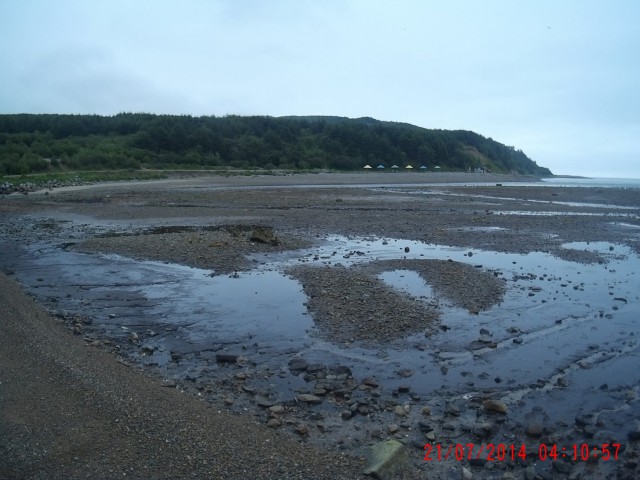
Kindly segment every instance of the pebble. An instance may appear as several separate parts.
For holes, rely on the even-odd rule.
[[[543,432],[543,426],[541,423],[537,422],[532,422],[527,425],[526,431],[527,435],[531,436],[536,438],[541,436]]]
[[[301,402],[311,404],[318,404],[322,403],[323,399],[315,395],[309,394],[301,394],[296,397],[299,402]]]
[[[483,406],[485,410],[498,413],[507,414],[507,405],[502,402],[491,399],[488,399],[483,402]]]
[[[281,426],[282,425],[281,421],[275,418],[270,418],[267,422],[267,427],[273,428],[277,428]]]

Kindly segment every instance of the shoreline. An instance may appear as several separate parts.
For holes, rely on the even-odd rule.
[[[319,184],[312,191],[296,185],[296,177],[284,177],[272,188],[248,188],[263,178],[249,179],[247,188],[237,188],[245,177],[229,180],[221,189],[199,178],[155,183],[97,185],[77,190],[7,198],[0,206],[6,221],[0,232],[5,242],[5,260],[44,303],[54,297],[59,333],[80,347],[95,344],[106,358],[157,371],[191,398],[206,397],[212,409],[234,412],[266,432],[278,431],[287,440],[315,445],[322,452],[361,452],[368,445],[390,437],[404,442],[412,460],[401,478],[421,478],[426,474],[469,468],[477,479],[493,478],[482,466],[448,462],[435,466],[419,461],[427,433],[444,443],[482,431],[484,436],[468,440],[486,443],[516,438],[532,443],[538,440],[525,435],[527,418],[518,402],[508,403],[509,413],[500,419],[483,408],[483,399],[509,399],[510,389],[535,397],[535,381],[561,398],[564,392],[556,384],[556,376],[572,378],[575,359],[562,359],[551,374],[526,371],[515,377],[490,362],[535,344],[538,338],[559,338],[578,332],[587,335],[592,316],[582,313],[583,304],[599,300],[580,296],[587,274],[621,260],[627,248],[640,249],[638,192],[539,186],[466,186],[434,185],[373,188]],[[166,346],[147,331],[162,328],[153,324],[122,330],[117,321],[137,304],[141,310],[132,318],[144,318],[144,296],[122,296],[123,309],[113,310],[120,297],[105,301],[91,295],[114,287],[110,275],[138,268],[137,258],[212,269],[213,280],[239,286],[272,255],[289,255],[300,247],[311,315],[330,315],[324,318],[337,333],[324,338],[347,352],[367,350],[341,322],[346,321],[365,329],[378,310],[375,303],[391,297],[401,300],[395,309],[413,313],[422,300],[409,299],[380,284],[380,272],[421,271],[436,289],[437,298],[427,306],[438,314],[424,335],[396,341],[385,355],[403,359],[389,371],[376,371],[377,356],[364,371],[359,363],[348,364],[349,355],[328,357],[313,349],[316,336],[303,337],[299,357],[293,345],[270,358],[267,338],[240,338],[218,352],[246,358],[222,369],[213,355],[212,366],[201,368],[207,355],[169,335]],[[312,264],[331,261],[332,247],[321,243],[335,235],[345,236],[336,259],[371,255],[371,261],[363,268],[333,266],[321,272]],[[587,442],[580,428],[566,430],[560,426],[574,418],[540,419],[547,435],[563,431],[550,441]],[[278,397],[269,385],[290,383],[322,400],[320,407]],[[77,262],[87,272],[99,258],[107,270],[96,270],[95,277],[64,284],[62,274]],[[632,300],[632,280],[603,269],[614,289],[612,297]],[[268,245],[244,237],[250,226],[269,227],[282,243]],[[63,270],[37,270],[30,262],[37,255],[20,253],[24,245],[52,252],[43,263]],[[385,334],[391,340],[404,328],[416,333],[417,320],[404,326],[391,310],[383,320],[395,322]],[[20,340],[30,358],[46,357],[47,341],[37,349]],[[552,310],[556,297],[573,298],[566,308],[578,308],[577,313]],[[613,310],[602,310],[614,320],[634,305],[617,301]],[[436,245],[444,263],[422,264],[420,250],[431,256]],[[572,242],[602,244],[600,252],[564,247]],[[24,388],[24,408],[37,408],[39,396]],[[499,471],[523,473],[530,464],[495,465]],[[564,269],[536,270],[535,258],[555,262]],[[66,298],[81,300],[81,310],[64,312]],[[388,343],[368,334],[365,339],[383,353]],[[372,287],[380,298],[370,302],[353,302],[370,294]],[[340,268],[340,283],[330,282],[330,268]],[[102,256],[96,253],[126,255],[121,264]],[[187,309],[196,322],[196,310],[215,312],[213,306]],[[55,267],[56,250],[71,257]],[[384,260],[382,248],[397,252],[394,260]],[[615,403],[614,378],[609,379],[612,395],[602,400]],[[499,284],[490,289],[494,277],[508,288],[504,298]],[[428,391],[429,382],[441,382],[446,388]],[[482,359],[480,363],[461,363],[465,357]],[[535,329],[518,320],[529,315]],[[609,473],[616,465],[602,464],[598,467]],[[153,412],[150,428],[164,411]],[[500,310],[502,302],[511,302],[508,311]],[[579,406],[580,395],[567,400]],[[638,453],[631,443],[627,454]],[[90,417],[90,408],[78,415]],[[307,471],[300,478],[315,477]]]

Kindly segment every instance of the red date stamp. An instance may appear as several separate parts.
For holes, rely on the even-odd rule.
[[[477,445],[473,443],[458,443],[449,445],[433,444],[428,443],[424,445],[425,454],[423,460],[428,461],[445,461],[449,460],[466,461],[481,459],[490,462],[498,462],[524,460],[530,455],[542,461],[549,460],[553,461],[561,459],[567,459],[577,462],[618,460],[622,445],[618,443],[606,443],[595,445],[585,443],[562,446],[555,444],[540,444],[536,447],[532,446],[500,443],[496,444],[490,443]]]

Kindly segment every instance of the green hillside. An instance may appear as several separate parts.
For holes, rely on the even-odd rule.
[[[365,164],[371,165],[426,166],[431,171],[437,166],[444,171],[464,171],[484,168],[494,172],[528,174],[543,176],[552,174],[548,169],[540,167],[521,151],[470,131],[455,131],[426,129],[403,123],[383,122],[368,117],[357,119],[318,116],[300,117],[236,116],[202,117],[122,113],[114,116],[26,114],[0,115],[0,174],[11,175],[53,171],[158,168],[314,169],[361,170]]]

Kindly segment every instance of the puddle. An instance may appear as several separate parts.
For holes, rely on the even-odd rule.
[[[640,225],[631,224],[620,222],[612,222],[611,225],[618,226],[625,228],[634,229],[640,229]]]
[[[450,230],[465,232],[479,232],[483,233],[500,232],[504,232],[509,230],[503,227],[493,226],[477,226],[475,227],[458,227],[450,228]]]
[[[447,191],[411,190],[407,189],[397,190],[398,191],[390,190],[396,193],[410,195],[431,195],[448,196],[468,198],[476,198],[480,199],[530,203],[536,204],[555,205],[560,205],[574,207],[604,209],[639,210],[637,206],[625,206],[609,204],[604,204],[584,202],[572,202],[553,200],[542,200],[522,198],[509,197],[486,195],[472,195],[468,193],[455,193]]]
[[[252,255],[256,269],[237,275],[212,276],[210,271],[156,262],[142,262],[114,255],[90,255],[71,252],[41,242],[23,246],[9,241],[0,242],[0,268],[9,272],[53,311],[76,313],[93,318],[93,327],[134,351],[133,356],[144,365],[152,365],[175,377],[229,375],[215,363],[215,354],[225,352],[242,356],[258,368],[270,370],[267,380],[254,380],[280,399],[292,399],[305,383],[299,376],[288,374],[287,365],[293,356],[302,356],[309,362],[347,366],[356,378],[375,377],[387,394],[402,385],[410,385],[412,395],[440,404],[443,397],[470,396],[497,391],[507,399],[513,398],[512,411],[522,416],[535,407],[543,407],[557,421],[573,422],[576,412],[603,409],[614,402],[609,392],[627,390],[640,384],[638,335],[640,307],[640,259],[626,246],[601,242],[564,244],[564,248],[592,250],[603,255],[606,264],[576,264],[539,252],[522,255],[443,246],[405,240],[330,236],[318,247],[284,253]],[[289,265],[350,265],[392,259],[437,259],[454,261],[497,272],[507,283],[507,291],[501,304],[476,314],[437,301],[442,329],[429,337],[419,334],[369,349],[357,344],[347,346],[319,340],[300,284],[282,273]],[[437,297],[425,279],[410,269],[381,272],[379,278],[395,289],[428,303]],[[568,386],[559,389],[555,384],[559,376],[567,378]],[[141,343],[136,348],[127,340],[133,331]],[[633,403],[626,415],[638,415],[638,403]],[[145,345],[152,355],[135,354]],[[594,355],[604,355],[603,361],[593,361]],[[401,370],[412,372],[408,377],[397,374]],[[579,367],[580,362],[591,363],[588,368]],[[606,382],[607,390],[597,388]]]
[[[392,271],[384,272],[379,276],[383,281],[392,287],[404,293],[417,298],[429,300],[434,299],[434,293],[432,289],[418,273],[410,270],[394,270]]]

